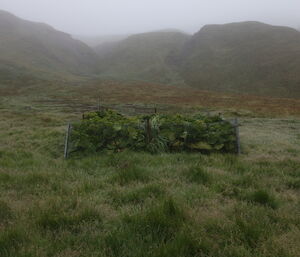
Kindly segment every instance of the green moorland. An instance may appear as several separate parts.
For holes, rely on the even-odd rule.
[[[89,75],[97,73],[98,60],[94,51],[80,41],[75,40],[69,35],[63,32],[58,31],[46,24],[28,21],[17,17],[5,11],[0,10],[0,80],[14,78],[22,76],[30,76],[34,73],[37,77],[48,78],[59,77],[65,79],[65,77],[79,75]]]
[[[278,97],[299,98],[300,94],[299,85],[300,35],[299,31],[287,27],[273,26],[257,22],[240,22],[221,25],[206,25],[197,33],[193,35],[187,35],[174,31],[163,31],[133,35],[124,40],[117,43],[103,45],[95,48],[100,58],[100,70],[97,75],[122,79],[136,79],[171,85],[170,84],[193,87],[197,89],[228,93],[251,94],[269,97]]]
[[[63,160],[64,135],[67,122],[79,120],[82,114],[50,102],[41,103],[35,100],[51,95],[49,86],[39,90],[35,88],[1,91],[0,104],[0,257],[88,256],[111,257],[174,256],[249,257],[297,257],[300,251],[300,119],[296,117],[282,117],[270,118],[253,115],[241,118],[241,138],[243,155],[239,156],[224,154],[203,155],[195,153],[158,154],[154,155],[140,152],[100,153],[96,155],[79,157]],[[59,91],[52,90],[58,94],[67,94],[72,97],[71,91]]]
[[[99,75],[102,77],[108,77],[128,80],[129,79],[137,79],[146,81],[150,81],[158,83],[180,85],[184,85],[183,78],[179,75],[174,66],[169,64],[167,60],[176,58],[177,54],[181,49],[185,43],[189,40],[190,36],[179,31],[157,31],[141,34],[133,35],[117,43],[101,45],[95,48],[96,53],[99,55],[100,61]]]
[[[297,30],[286,27],[273,26],[257,22],[243,22],[220,25],[208,25],[204,27],[197,33],[192,38],[186,45],[182,55],[181,73],[186,83],[199,89],[219,91],[237,93],[246,93],[266,96],[281,97],[299,97],[299,61],[300,53],[299,49],[300,41],[300,34]]]

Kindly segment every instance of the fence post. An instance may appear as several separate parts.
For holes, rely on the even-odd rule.
[[[149,144],[151,140],[151,129],[150,118],[148,118],[150,117],[146,118],[146,129],[147,139],[147,143]]]
[[[237,118],[235,118],[234,121],[234,125],[236,137],[236,150],[238,155],[241,154],[240,140],[239,129],[239,123]]]
[[[64,159],[67,159],[68,157],[69,140],[70,136],[71,128],[71,124],[69,123],[67,127],[67,130],[65,140],[64,156]]]

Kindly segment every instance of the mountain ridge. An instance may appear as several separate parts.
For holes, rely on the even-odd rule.
[[[56,30],[47,24],[27,21],[5,11],[0,10],[0,80],[12,80],[27,76],[63,79],[74,77],[87,79],[94,78],[111,78],[125,80],[139,80],[171,85],[190,86],[197,89],[214,91],[227,93],[296,98],[300,98],[300,32],[293,28],[282,26],[275,26],[255,21],[205,25],[195,34],[191,35],[172,29],[148,32],[132,35],[115,42],[102,44],[92,49],[84,43],[75,39],[69,34]]]
[[[55,30],[54,28],[46,24],[42,23],[33,22],[21,19],[5,11],[0,11],[0,61],[1,69],[11,70],[13,77],[21,71],[27,74],[31,73],[33,76],[40,72],[40,75],[59,75],[63,76],[74,75],[89,75],[97,72],[98,59],[93,50],[80,41],[74,39],[67,33]]]
[[[180,71],[187,84],[197,88],[206,90],[223,91],[234,93],[248,93],[260,95],[267,95],[292,97],[295,93],[300,97],[300,33],[294,29],[280,26],[272,26],[267,24],[256,22],[245,22],[243,23],[234,23],[222,25],[208,25],[204,27],[197,33],[192,38],[184,47],[181,54],[182,59],[180,65]]]

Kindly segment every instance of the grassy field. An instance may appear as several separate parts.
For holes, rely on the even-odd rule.
[[[296,101],[283,100],[282,111],[275,112],[266,100],[263,106],[265,111],[255,109],[255,104],[249,107],[249,102],[245,103],[241,112],[237,111],[240,106],[226,106],[220,98],[203,96],[194,102],[188,101],[175,108],[172,101],[172,91],[167,93],[159,87],[153,89],[152,95],[148,91],[127,89],[121,93],[116,85],[105,85],[71,88],[67,86],[12,88],[0,87],[0,257],[58,256],[63,257],[91,256],[108,257],[177,256],[246,257],[295,257],[300,255],[300,126],[299,109]],[[182,153],[154,155],[143,153],[124,152],[116,154],[106,153],[63,161],[64,136],[67,122],[79,120],[86,103],[96,101],[95,87],[109,103],[140,103],[143,98],[147,104],[155,103],[159,106],[180,111],[199,111],[206,105],[217,111],[224,110],[224,115],[240,115],[242,155],[206,155]],[[278,105],[278,101],[267,100]],[[189,93],[185,92],[182,99]]]

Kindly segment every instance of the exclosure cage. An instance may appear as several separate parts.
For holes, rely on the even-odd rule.
[[[206,152],[222,150],[223,151],[227,149],[225,152],[240,154],[241,152],[239,132],[239,124],[238,119],[228,120],[219,119],[216,121],[208,123],[206,132],[208,137],[215,132],[213,128],[217,127],[228,126],[230,125],[230,130],[227,129],[226,133],[223,136],[225,137],[229,136],[235,139],[230,141],[231,145],[228,149],[221,144],[212,146],[204,142],[189,142],[193,140],[193,126],[187,127],[188,123],[184,124],[168,123],[156,125],[153,121],[153,117],[160,117],[156,113],[151,116],[145,116],[138,122],[134,124],[122,124],[120,127],[116,126],[116,129],[125,131],[129,129],[136,130],[141,136],[139,139],[143,145],[139,150],[146,151],[155,152],[151,147],[155,146],[156,140],[159,139],[165,139],[166,142],[162,141],[164,145],[166,152],[177,152],[181,151],[202,152]],[[71,153],[78,151],[78,148],[74,147],[72,133],[78,124],[74,126],[68,123],[65,141],[64,158],[68,159]],[[168,138],[176,136],[174,131],[179,131],[180,137],[175,143],[170,140],[168,142]],[[139,148],[134,145],[135,144],[134,140],[125,147],[134,150]],[[103,124],[102,129],[100,125],[99,131],[96,130],[88,132],[93,134],[102,133],[103,125],[105,129],[105,124]],[[94,113],[106,112],[110,110],[103,109]],[[104,145],[97,150],[104,150],[108,147]],[[87,116],[83,115],[83,119],[82,123],[86,122]],[[127,133],[123,133],[123,137],[127,137]],[[107,133],[108,141],[111,135]],[[122,146],[118,150],[123,151]],[[101,125],[101,121],[97,124]],[[221,133],[219,137],[223,137]],[[157,112],[156,108],[154,112]]]

